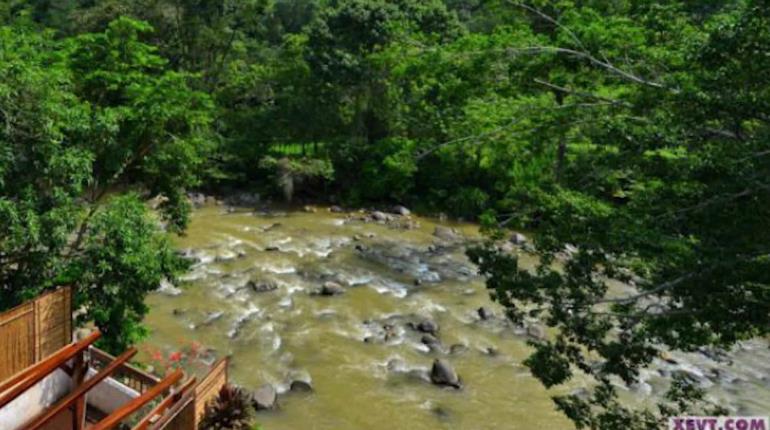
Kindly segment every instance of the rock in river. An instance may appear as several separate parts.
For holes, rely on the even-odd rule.
[[[290,391],[295,392],[308,393],[313,391],[311,383],[303,380],[293,380],[290,385]]]
[[[416,327],[417,330],[421,332],[430,334],[436,336],[439,330],[439,325],[435,322],[431,320],[422,320]]]
[[[260,293],[267,292],[276,290],[278,287],[275,282],[267,281],[249,281],[246,286],[255,292]]]
[[[449,386],[457,389],[461,388],[462,384],[459,377],[451,365],[446,360],[440,359],[436,359],[433,364],[430,375],[431,382],[437,385]]]
[[[527,243],[527,238],[523,234],[516,232],[515,234],[514,232],[510,238],[510,242],[515,245],[522,245],[526,243]]]
[[[485,307],[481,307],[477,309],[477,313],[480,319],[483,320],[489,320],[495,317],[492,311]]]
[[[320,295],[327,296],[332,296],[344,294],[345,290],[342,286],[334,282],[329,281],[325,282],[319,292]]]
[[[527,326],[526,331],[527,335],[531,338],[538,340],[544,340],[546,337],[546,333],[545,329],[541,326],[536,324],[531,325]]]
[[[433,235],[438,238],[447,241],[455,241],[461,238],[460,237],[456,230],[453,228],[442,226],[436,226]]]
[[[398,205],[392,208],[393,213],[403,216],[407,216],[411,214],[410,210],[402,205]]]
[[[277,394],[275,388],[270,384],[265,384],[254,392],[252,396],[252,401],[253,405],[256,410],[267,410],[274,409],[276,406]]]
[[[371,217],[376,221],[381,221],[383,222],[388,221],[392,218],[391,217],[384,213],[380,211],[375,211],[371,213]]]
[[[431,351],[441,351],[443,348],[440,341],[434,336],[430,334],[424,334],[421,339],[421,343],[429,347]]]

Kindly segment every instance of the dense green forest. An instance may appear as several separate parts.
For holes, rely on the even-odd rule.
[[[526,315],[540,315],[557,335],[535,343],[528,365],[545,386],[561,385],[579,371],[597,380],[590,396],[558,396],[555,404],[581,428],[659,428],[661,416],[712,411],[686,379],[675,379],[667,401],[650,410],[630,409],[617,400],[613,377],[631,383],[664,347],[689,350],[705,345],[724,346],[770,332],[770,4],[767,0],[706,1],[470,0],[3,0],[0,5],[0,307],[7,308],[58,284],[77,284],[83,320],[92,320],[106,333],[103,346],[114,352],[143,337],[144,295],[185,268],[143,202],[162,194],[161,217],[168,230],[183,232],[191,209],[188,191],[255,190],[266,196],[367,206],[408,205],[419,211],[479,220],[487,229],[491,243],[469,252],[487,278],[490,292],[516,322]],[[510,228],[532,231],[541,266],[535,273],[519,269],[515,257],[499,250],[493,242]],[[634,282],[640,293],[623,297],[608,297],[607,278]],[[567,248],[571,256],[561,268],[551,264]]]

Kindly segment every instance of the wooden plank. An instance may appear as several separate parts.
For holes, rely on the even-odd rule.
[[[72,332],[72,290],[69,286],[44,293],[33,300],[24,303],[12,309],[0,314],[0,381],[45,358],[71,342]]]
[[[71,342],[71,333],[69,333],[69,326],[71,322],[71,310],[69,306],[67,297],[70,293],[70,288],[60,288],[35,300],[38,348],[38,359],[41,359],[52,353],[63,345]]]
[[[205,408],[209,401],[217,396],[220,390],[228,381],[228,377],[229,357],[224,357],[215,363],[209,372],[201,381],[195,389],[195,413],[196,425],[202,418],[205,412]]]
[[[0,381],[33,364],[36,360],[35,352],[34,317],[34,302],[28,302],[6,312],[0,316]]]
[[[24,370],[3,383],[0,392],[0,407],[4,406],[19,395],[44,378],[60,366],[73,357],[87,348],[101,336],[101,332],[95,331],[81,341],[66,346],[45,360],[37,363]]]
[[[102,420],[90,427],[91,430],[108,430],[113,428],[119,424],[124,419],[142,407],[176,383],[183,377],[183,371],[178,369],[157,384],[139,396],[130,401],[116,410],[111,414]]]
[[[193,387],[196,382],[196,378],[193,377],[184,383],[180,389],[174,392],[165,398],[157,405],[131,429],[134,430],[146,430],[155,418],[160,416],[169,408],[181,399],[183,395]]]
[[[92,388],[107,377],[120,366],[127,361],[137,353],[136,348],[130,348],[118,357],[106,367],[77,387],[73,391],[58,402],[44,413],[25,426],[25,430],[34,430],[38,429],[64,409],[70,408],[80,397],[85,395]]]
[[[150,430],[189,430],[198,428],[195,421],[195,390],[190,390],[163,415],[159,421],[151,425]]]
[[[74,412],[72,418],[73,430],[83,430],[85,426],[86,410],[86,396],[81,396],[75,403]],[[73,373],[72,378],[75,388],[83,384],[87,371],[87,365],[83,351],[76,358],[73,367]]]

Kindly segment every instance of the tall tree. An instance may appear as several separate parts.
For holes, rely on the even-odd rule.
[[[146,24],[122,18],[109,26],[108,31],[59,42],[31,27],[3,27],[0,31],[0,117],[4,125],[0,134],[0,305],[5,309],[50,287],[64,283],[77,286],[76,302],[86,310],[83,317],[94,321],[106,334],[101,344],[115,352],[142,336],[140,322],[146,310],[142,301],[147,292],[155,289],[163,278],[173,278],[183,266],[135,193],[119,197],[120,189],[133,188],[147,195],[160,193],[169,198],[161,210],[172,228],[184,228],[189,208],[183,191],[196,183],[196,173],[205,154],[211,107],[207,96],[188,88],[186,75],[164,71],[164,61],[139,40],[142,33],[151,30]]]
[[[511,200],[517,202],[505,222],[534,230],[539,267],[533,273],[519,266],[517,257],[490,246],[470,252],[486,276],[492,297],[504,304],[514,322],[537,316],[554,329],[554,337],[534,343],[535,353],[525,362],[547,387],[565,383],[578,373],[593,377],[598,384],[589,396],[576,394],[556,397],[556,405],[582,429],[659,428],[667,415],[720,412],[721,408],[700,401],[703,394],[692,380],[673,378],[669,392],[654,410],[632,408],[618,400],[617,383],[632,385],[646,367],[667,348],[689,351],[704,346],[730,347],[737,341],[770,333],[770,258],[766,225],[770,196],[767,184],[770,122],[766,101],[770,82],[759,70],[768,66],[766,56],[756,55],[770,46],[770,13],[765,0],[733,3],[706,18],[680,4],[636,6],[604,15],[595,6],[570,7],[559,19],[532,7],[531,12],[557,27],[552,45],[511,48],[527,53],[564,55],[583,66],[563,71],[572,79],[563,83],[540,78],[548,90],[563,93],[553,108],[566,104],[607,104],[601,109],[573,117],[578,122],[561,131],[567,147],[560,179],[525,188],[512,188]],[[636,292],[620,292],[610,287],[612,278],[635,283]],[[577,245],[577,250],[563,257],[567,245]],[[605,77],[600,87],[593,78],[597,72]]]

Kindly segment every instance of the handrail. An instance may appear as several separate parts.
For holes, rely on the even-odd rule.
[[[151,387],[159,383],[160,379],[129,364],[126,364],[117,369],[112,378],[133,389],[140,393],[147,391]],[[91,355],[90,363],[91,367],[97,370],[104,367],[108,363],[115,359],[112,355],[95,347],[91,347],[90,351]]]
[[[136,348],[129,348],[107,366],[92,377],[88,379],[44,413],[33,420],[24,429],[31,430],[38,429],[63,410],[68,408],[83,395],[100,382],[111,375],[114,371],[137,353]]]
[[[110,430],[120,423],[124,419],[142,407],[147,403],[177,382],[183,377],[183,371],[178,369],[169,375],[160,382],[139,396],[133,399],[96,424],[90,427],[91,430]]]
[[[175,403],[154,423],[150,424],[149,430],[162,430],[168,428],[178,428],[177,422],[184,422],[190,428],[195,428],[195,400],[196,396],[195,389],[191,389],[182,395],[179,401]],[[184,416],[189,413],[190,415]]]
[[[134,426],[131,430],[146,430],[152,422],[153,418],[162,416],[166,411],[168,409],[181,399],[184,394],[193,387],[197,380],[195,377],[189,379],[177,390],[165,398],[157,405]]]
[[[67,345],[49,357],[23,370],[8,380],[2,383],[0,393],[0,407],[2,407],[19,396],[19,395],[44,378],[57,368],[73,357],[82,352],[87,348],[101,336],[100,331],[95,331],[81,341]]]

